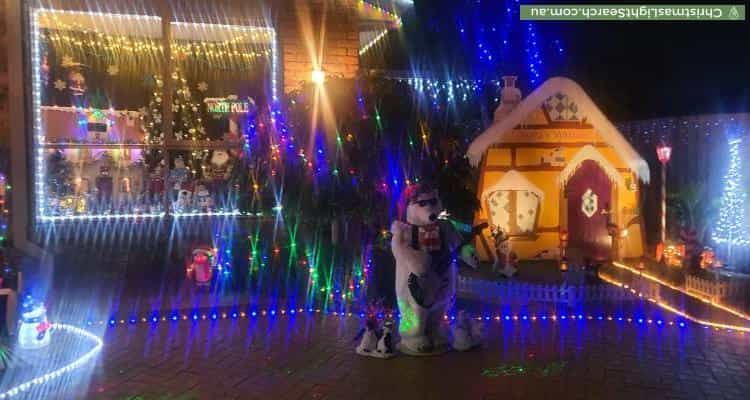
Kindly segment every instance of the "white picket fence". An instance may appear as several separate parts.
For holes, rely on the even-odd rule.
[[[604,283],[593,285],[543,284],[524,283],[512,281],[488,281],[475,278],[459,276],[457,291],[460,297],[466,297],[493,303],[518,303],[537,302],[560,303],[567,304],[571,306],[585,302],[619,302],[637,300],[638,296],[628,289]],[[646,297],[659,298],[659,290],[658,285],[654,285],[647,282],[641,282],[635,290],[642,293]]]
[[[728,298],[741,296],[746,285],[744,282],[736,280],[710,280],[687,274],[685,283],[687,291],[711,300],[717,302]]]

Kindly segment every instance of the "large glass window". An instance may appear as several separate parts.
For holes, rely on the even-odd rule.
[[[251,202],[245,198],[252,192],[253,178],[248,172],[248,148],[259,110],[267,110],[269,102],[276,98],[276,60],[275,31],[271,28],[240,24],[177,22],[162,23],[168,18],[174,19],[171,12],[138,10],[134,13],[60,9],[32,6],[30,10],[30,63],[32,86],[36,217],[43,220],[194,214],[240,214]]]

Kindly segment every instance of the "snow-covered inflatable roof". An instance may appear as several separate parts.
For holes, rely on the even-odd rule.
[[[591,99],[577,83],[570,79],[562,77],[554,77],[546,81],[524,99],[504,117],[496,118],[490,126],[472,142],[467,152],[470,163],[475,166],[479,164],[484,154],[491,145],[503,142],[503,136],[520,124],[533,112],[543,106],[547,99],[559,93],[563,93],[574,100],[578,106],[581,114],[586,116],[586,120],[601,136],[606,143],[610,145],[642,182],[646,183],[650,182],[650,174],[648,165],[619,131],[604,115]]]
[[[515,170],[510,170],[496,183],[484,191],[481,196],[483,202],[488,196],[497,191],[507,191],[511,190],[520,191],[524,190],[529,191],[537,195],[542,200],[544,196],[544,192],[530,181],[522,174]]]

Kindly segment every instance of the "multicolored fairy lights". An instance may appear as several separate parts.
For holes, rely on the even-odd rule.
[[[14,397],[46,383],[51,380],[58,378],[82,366],[88,362],[101,351],[103,344],[102,339],[91,333],[83,329],[71,325],[63,324],[54,324],[49,328],[54,331],[65,331],[71,334],[77,335],[90,341],[94,344],[91,349],[73,361],[65,365],[50,372],[24,382],[13,387],[0,394],[0,399],[5,399]]]

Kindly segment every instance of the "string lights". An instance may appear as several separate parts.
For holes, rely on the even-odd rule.
[[[658,278],[646,272],[634,268],[618,262],[613,262],[612,265],[620,269],[628,271],[634,274],[664,286],[688,296],[699,300],[710,305],[711,306],[730,313],[736,316],[744,319],[750,321],[750,315],[744,313],[738,310],[713,301],[709,299],[699,296],[680,287],[674,285],[668,282]]]
[[[66,33],[51,32],[46,34],[42,34],[41,38],[50,41],[58,46],[75,46],[82,48],[100,49],[111,54],[117,52],[143,53],[150,54],[163,52],[163,46],[155,40],[130,38],[123,36],[117,36],[98,34],[95,38],[89,39]],[[248,51],[238,50],[234,45],[206,42],[174,42],[171,47],[176,55],[190,56],[196,58],[212,57],[223,58],[238,58],[246,62],[261,57],[268,57],[273,53],[270,49],[255,51]]]
[[[285,317],[312,315],[331,316],[345,318],[356,318],[363,319],[367,317],[365,312],[339,311],[317,307],[257,308],[248,306],[244,311],[237,308],[215,309],[207,312],[196,310],[185,312],[176,311],[166,314],[155,312],[148,315],[138,316],[131,316],[127,318],[112,318],[108,320],[86,321],[87,326],[106,325],[111,328],[122,326],[145,324],[150,325],[165,322],[170,322],[174,323],[186,321],[194,322],[209,321]],[[644,315],[629,315],[601,313],[596,314],[586,313],[547,313],[527,314],[505,313],[486,313],[470,315],[470,318],[477,321],[512,322],[563,322],[568,321],[613,322],[640,325],[654,325],[662,327],[672,327],[685,328],[689,326],[688,321],[677,319],[671,320],[660,318],[648,317]],[[719,324],[708,321],[694,320],[689,316],[671,308],[664,308],[693,322],[704,329],[712,328],[717,332],[722,331],[730,333],[736,333],[743,336],[750,332],[750,328],[738,326]],[[400,319],[400,315],[385,312],[375,315],[379,319]],[[457,315],[447,314],[443,316],[443,321],[454,321]]]
[[[680,310],[658,299],[647,297],[641,292],[639,292],[625,284],[606,274],[600,274],[599,275],[604,281],[630,291],[635,295],[646,299],[650,302],[665,310],[696,323],[701,325],[705,328],[713,327],[717,330],[722,329],[729,331],[735,331],[745,333],[750,331],[750,327],[741,326],[721,323],[706,320],[696,317],[689,313]]]
[[[745,216],[746,194],[743,184],[742,161],[740,153],[743,138],[731,138],[729,142],[729,167],[724,179],[724,187],[719,210],[719,217],[712,233],[712,238],[716,243],[729,245],[731,251],[731,246],[746,246],[750,244],[750,237]]]
[[[486,86],[497,88],[501,87],[501,80],[449,79],[445,80],[417,77],[391,77],[391,79],[401,83],[406,83],[413,89],[416,94],[423,96],[433,103],[452,102],[458,101],[465,102],[475,100],[478,93]]]
[[[357,4],[360,10],[384,17],[391,21],[396,27],[401,27],[403,24],[402,18],[395,13],[370,3],[364,0],[357,0]]]
[[[388,29],[384,29],[378,33],[370,40],[363,46],[360,48],[359,53],[360,56],[363,55],[386,36],[387,35],[389,31]]]
[[[55,323],[49,329],[55,331],[64,331],[84,338],[92,342],[94,345],[91,349],[73,361],[61,367],[50,372],[34,378],[13,387],[0,394],[0,399],[4,399],[11,398],[24,393],[47,382],[60,377],[82,366],[88,362],[101,351],[103,344],[102,339],[91,333],[83,329],[71,325]]]

